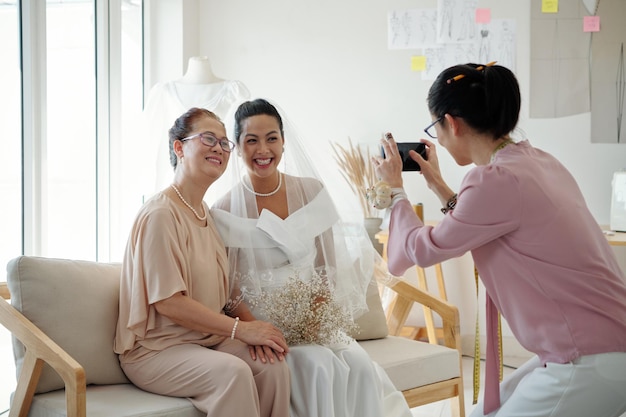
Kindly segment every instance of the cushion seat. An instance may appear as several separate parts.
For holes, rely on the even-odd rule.
[[[426,343],[417,343],[413,340],[397,336],[388,336],[383,339],[360,341],[359,343],[367,352],[373,360],[383,367],[396,388],[401,391],[438,382],[449,379],[460,377],[460,369],[458,363],[458,352],[443,346]]]
[[[99,385],[89,385],[86,390],[87,405],[86,412],[89,417],[169,417],[202,417],[207,415],[194,407],[190,401],[184,398],[169,397],[155,394],[144,391],[131,384]],[[35,396],[30,411],[30,415],[53,417],[67,417],[66,407],[65,390],[56,390]]]

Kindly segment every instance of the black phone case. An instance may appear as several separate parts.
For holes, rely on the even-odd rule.
[[[397,143],[399,153],[403,163],[402,166],[402,171],[421,171],[419,164],[412,159],[409,154],[409,150],[414,150],[420,154],[422,158],[427,159],[426,148],[426,144],[419,142],[406,142],[402,143]],[[381,147],[382,156],[385,156],[384,152],[384,148]]]

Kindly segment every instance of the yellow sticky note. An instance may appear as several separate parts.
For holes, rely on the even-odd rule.
[[[542,13],[557,13],[558,11],[558,0],[542,0]]]
[[[411,71],[424,71],[426,68],[426,57],[424,56],[412,56],[411,59]]]

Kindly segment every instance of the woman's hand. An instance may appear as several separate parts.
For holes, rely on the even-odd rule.
[[[276,358],[282,362],[289,349],[287,343],[281,331],[276,327],[270,323],[258,320],[252,321],[240,321],[236,333],[237,338],[250,346],[250,353],[252,358],[256,360],[257,356],[264,364],[268,359],[272,364]]]
[[[255,345],[257,346],[249,346],[249,351],[252,359],[255,360],[258,358],[265,364],[268,360],[270,363],[274,363],[276,359],[283,361],[285,357],[285,353],[278,352],[266,346]]]
[[[435,143],[428,140],[422,139],[420,141],[426,144],[426,149],[427,161],[417,152],[413,150],[408,151],[411,158],[420,165],[420,174],[423,175],[427,183],[428,188],[432,190],[439,198],[444,206],[448,200],[454,193],[447,185],[443,179],[440,170]]]
[[[381,141],[384,151],[385,157],[372,157],[371,160],[374,166],[376,176],[382,181],[386,182],[391,188],[400,188],[403,186],[402,173],[402,160],[399,154],[397,145],[391,134],[392,133],[386,133]]]
[[[413,150],[408,151],[411,158],[420,165],[420,174],[423,175],[427,183],[428,187],[432,189],[435,184],[443,182],[441,174],[435,145],[430,141],[421,138],[422,143],[426,144],[426,151],[427,159],[425,159],[417,152]]]

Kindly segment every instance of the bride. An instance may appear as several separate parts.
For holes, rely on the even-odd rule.
[[[240,302],[246,304],[256,319],[270,320],[281,328],[292,345],[286,358],[291,371],[291,416],[296,417],[351,417],[412,416],[402,394],[397,391],[382,368],[371,360],[366,352],[348,335],[353,328],[353,319],[366,312],[365,294],[373,273],[376,253],[361,228],[344,226],[328,193],[295,135],[285,137],[283,119],[275,106],[262,98],[242,103],[235,112],[234,135],[240,161],[232,161],[234,181],[231,190],[215,203],[211,211],[228,251],[232,284],[238,290],[231,295],[230,310],[236,312]],[[274,353],[260,349],[252,353],[263,360]],[[293,129],[286,124],[288,135]]]

